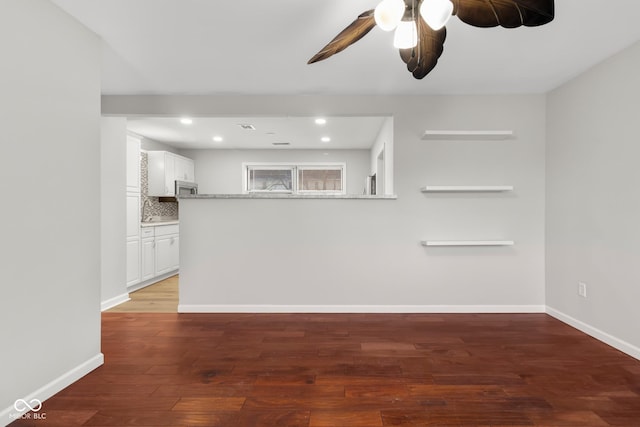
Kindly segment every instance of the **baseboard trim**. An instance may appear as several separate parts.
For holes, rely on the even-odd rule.
[[[178,313],[545,313],[545,305],[210,305],[188,304],[178,304]]]
[[[640,348],[590,325],[551,307],[547,306],[546,309],[547,314],[587,334],[636,359],[640,360]]]
[[[128,301],[130,300],[129,293],[127,293],[129,292],[125,293],[109,299],[105,301],[101,302],[101,311],[105,311],[118,305]]]
[[[21,398],[28,402],[33,399],[37,399],[43,402],[65,388],[78,380],[100,366],[104,363],[104,355],[100,353],[65,373],[52,381],[26,396],[16,396],[16,398]],[[27,411],[17,412],[13,405],[0,411],[0,425],[7,425]],[[46,404],[43,403],[42,413],[46,412]]]

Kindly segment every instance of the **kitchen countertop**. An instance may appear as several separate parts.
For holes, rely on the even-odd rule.
[[[397,195],[377,195],[339,194],[300,194],[278,193],[254,193],[250,194],[208,194],[186,195],[179,196],[180,199],[355,199],[378,200],[393,200],[397,199]]]
[[[141,222],[141,227],[148,227],[157,226],[170,225],[179,224],[179,220],[155,220],[153,221]]]

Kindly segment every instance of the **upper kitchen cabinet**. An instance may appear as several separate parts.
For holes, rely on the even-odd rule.
[[[174,185],[175,177],[175,163],[173,154],[165,151],[148,151],[148,196],[160,197],[165,196],[175,196],[175,189]]]
[[[175,180],[190,182],[195,182],[194,169],[194,164],[193,160],[180,156],[176,156],[174,159],[175,176]]]
[[[140,192],[140,153],[141,143],[140,139],[131,136],[127,136],[126,151],[126,184],[128,192]]]
[[[165,151],[148,151],[148,196],[157,197],[170,197],[175,196],[175,180],[193,182],[195,181],[193,160]]]

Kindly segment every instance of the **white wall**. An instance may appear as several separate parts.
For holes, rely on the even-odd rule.
[[[224,97],[196,96],[103,96],[103,110],[111,114],[181,115],[186,111],[193,115],[312,115],[318,110],[330,115],[393,115],[394,124],[396,200],[353,201],[301,200],[181,201],[181,281],[190,274],[193,287],[180,303],[196,304],[349,304],[416,305],[460,308],[471,306],[475,310],[541,310],[544,305],[544,212],[545,96],[452,96],[432,97],[410,96],[232,96]],[[517,139],[504,141],[424,141],[420,139],[425,129],[510,129],[516,131]],[[282,234],[260,233],[260,223],[282,228],[284,222],[276,220],[279,210],[292,209],[302,215],[313,202],[326,217],[322,226],[309,236],[299,233],[304,222],[281,230]],[[502,194],[424,195],[419,188],[427,184],[496,184],[515,185],[515,192]],[[423,248],[419,242],[424,239],[515,239],[516,246],[504,248]],[[248,260],[259,259],[265,247],[290,255],[282,268],[255,269]],[[328,254],[327,266],[339,266],[337,270],[320,266],[306,273],[295,265],[308,265],[308,252]],[[198,217],[198,226],[187,222],[189,212]],[[209,251],[190,259],[200,245]]]
[[[640,88],[640,42],[606,61],[549,94],[547,104],[547,221],[546,232],[547,246],[546,265],[547,304],[560,313],[572,317],[575,325],[597,335],[607,341],[607,334],[636,348],[629,351],[640,358],[640,311],[637,306],[640,299],[640,251],[637,246],[640,239],[640,192],[637,187],[640,180],[640,148],[638,132]],[[587,284],[587,299],[578,297],[577,290],[579,280]],[[626,345],[618,342],[619,348]]]
[[[126,231],[126,200],[125,196],[126,186],[126,144],[127,138],[126,119],[119,117],[104,117],[101,121],[101,252],[101,301],[103,305],[103,309],[123,301],[128,297],[126,286],[126,255],[125,251]]]
[[[3,141],[0,145],[0,190],[5,197],[0,214],[3,248],[0,288],[0,335],[3,339],[0,368],[0,424],[9,422],[17,398],[45,399],[102,362],[100,347],[100,48],[99,39],[47,0],[3,0],[0,4],[0,50],[3,56],[0,77],[3,89],[0,99],[0,127]]]
[[[239,194],[243,192],[242,182],[243,162],[289,162],[293,163],[310,162],[346,162],[346,192],[352,194],[363,194],[365,178],[369,173],[369,150],[302,150],[272,149],[270,150],[182,150],[181,154],[194,160],[196,180],[200,194]]]

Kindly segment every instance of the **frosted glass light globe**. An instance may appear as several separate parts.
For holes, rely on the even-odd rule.
[[[394,38],[394,47],[401,49],[414,48],[417,44],[417,29],[415,21],[401,21],[398,25],[395,31]]]
[[[420,8],[420,13],[427,24],[435,31],[439,30],[444,27],[452,15],[454,4],[449,0],[424,0]]]
[[[385,31],[392,31],[400,22],[404,14],[405,8],[405,4],[403,0],[382,0],[376,7],[374,13],[374,18],[377,26]]]

